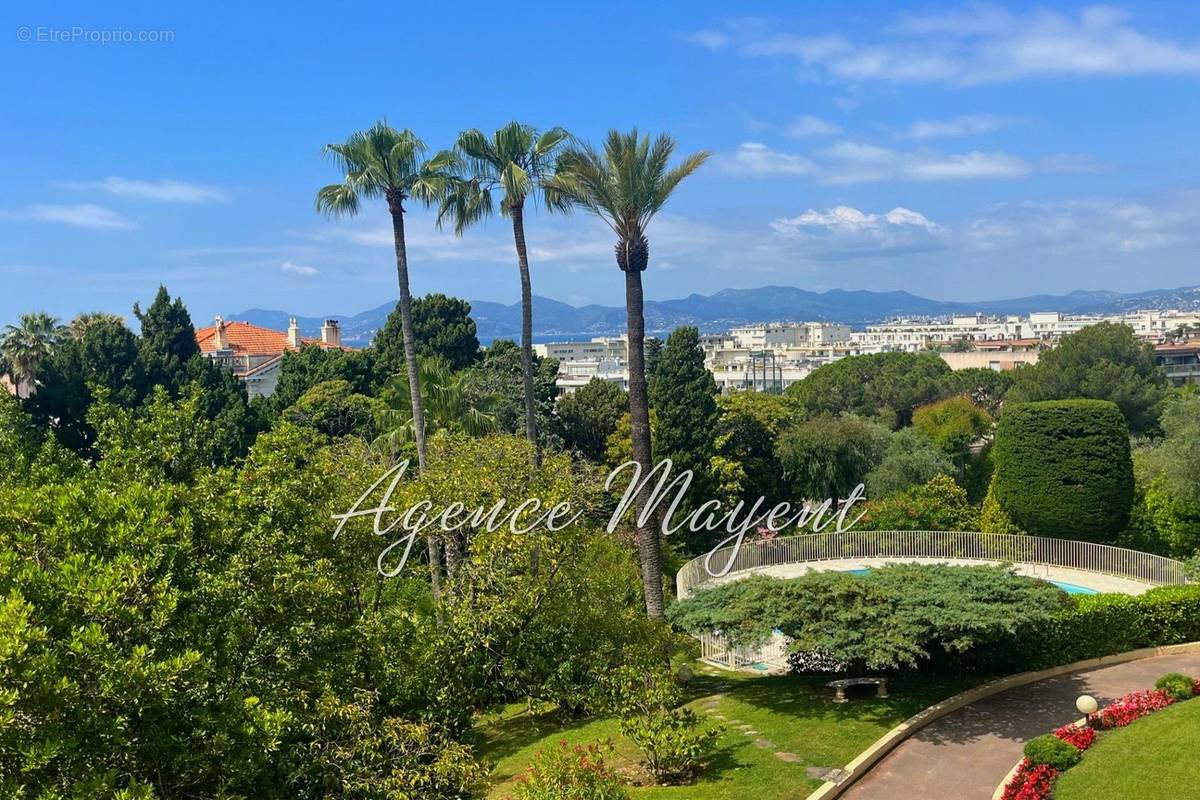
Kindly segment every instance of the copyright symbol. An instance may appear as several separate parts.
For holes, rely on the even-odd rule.
[[[17,41],[26,42],[30,41],[32,37],[32,33],[30,27],[20,27],[17,31]]]

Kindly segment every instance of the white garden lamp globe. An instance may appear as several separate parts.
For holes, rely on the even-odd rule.
[[[1095,713],[1098,709],[1098,704],[1095,698],[1089,695],[1082,695],[1077,698],[1076,705],[1077,710],[1085,715],[1089,715]]]

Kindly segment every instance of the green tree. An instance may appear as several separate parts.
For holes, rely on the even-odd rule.
[[[1165,489],[1189,504],[1200,506],[1200,394],[1193,392],[1181,392],[1171,397],[1166,404],[1161,420],[1162,438],[1148,453],[1150,463],[1155,473],[1161,475]]]
[[[141,327],[139,349],[147,379],[151,385],[164,385],[172,394],[176,394],[191,377],[189,373],[189,362],[200,353],[192,320],[181,298],[177,297],[172,300],[165,286],[160,285],[155,299],[144,313],[138,304],[134,303],[133,312]]]
[[[354,392],[349,382],[342,380],[330,380],[316,384],[307,391],[293,404],[283,412],[283,418],[298,425],[311,427],[330,437],[357,435],[369,440],[374,439],[377,419],[382,410],[381,402]]]
[[[820,417],[797,425],[785,433],[778,443],[776,453],[791,487],[799,498],[817,500],[832,498],[836,507],[838,499],[848,497],[854,489],[880,461],[885,451],[889,435],[886,428],[866,420],[854,417],[833,418]]]
[[[95,434],[85,418],[93,399],[92,387],[102,387],[109,391],[113,403],[128,408],[139,405],[147,395],[149,387],[139,355],[138,338],[118,319],[107,319],[90,324],[80,338],[65,338],[42,364],[39,390],[29,401],[31,410],[40,427],[53,431],[60,443],[78,453],[87,453]]]
[[[1007,407],[998,425],[993,454],[995,466],[995,496],[1002,508],[1020,528],[1036,535],[1110,543],[1128,524],[1134,491],[1134,484],[1128,429],[1118,407],[1106,400],[1070,400],[1014,404]]]
[[[435,358],[425,358],[420,361],[420,374],[426,401],[426,429],[428,433],[465,433],[474,437],[495,432],[498,427],[492,408],[494,401],[492,397],[474,395],[466,389],[470,376],[467,372],[452,372],[445,363]],[[414,417],[405,373],[397,373],[381,392],[383,407],[379,416],[380,434],[375,444],[391,453],[399,453],[404,445],[416,440]]]
[[[979,512],[969,501],[966,492],[949,476],[939,474],[926,483],[869,503],[859,526],[867,530],[907,530],[974,531],[979,528]]]
[[[925,483],[940,475],[954,475],[955,463],[926,434],[914,428],[905,428],[894,433],[889,439],[882,459],[877,466],[868,473],[865,480],[867,496],[873,499],[881,499]]]
[[[329,381],[346,381],[354,394],[373,396],[379,390],[382,379],[391,371],[381,375],[374,348],[359,350],[330,349],[314,345],[303,345],[297,350],[285,351],[279,369],[279,375],[275,390],[270,398],[270,405],[277,412],[282,411],[293,404],[310,389],[318,384]]]
[[[342,183],[329,185],[319,190],[316,200],[317,210],[335,217],[356,215],[363,199],[384,199],[391,217],[399,295],[403,348],[412,417],[412,425],[420,470],[426,467],[425,424],[415,338],[404,224],[405,204],[410,198],[429,205],[440,201],[452,186],[454,158],[449,152],[441,152],[425,161],[426,146],[411,130],[397,131],[382,120],[369,129],[352,134],[345,143],[325,145],[324,152],[333,158],[345,176]],[[435,595],[439,592],[440,570],[436,541],[428,537],[430,573]]]
[[[26,396],[34,391],[40,378],[42,366],[50,357],[66,332],[58,320],[43,312],[22,314],[17,325],[8,324],[0,341],[0,373],[7,372],[12,380],[19,396]]]
[[[554,202],[569,202],[599,217],[612,229],[618,239],[615,249],[617,265],[624,275],[626,298],[630,412],[633,456],[645,474],[651,470],[651,436],[645,362],[645,326],[642,275],[649,263],[649,242],[646,235],[647,226],[683,180],[696,171],[709,158],[706,152],[693,153],[672,169],[669,165],[676,143],[665,133],[653,140],[634,129],[625,134],[612,129],[606,137],[602,154],[589,145],[568,148],[560,157],[557,174],[545,185]],[[650,617],[662,617],[665,603],[662,588],[662,550],[658,532],[649,525],[639,527],[637,538],[642,569],[647,612]],[[648,504],[649,486],[635,498],[639,513]]]
[[[913,413],[912,421],[913,427],[927,435],[934,443],[953,459],[960,475],[964,469],[972,444],[992,429],[993,421],[989,414],[965,396],[957,396],[917,408]]]
[[[699,332],[695,327],[683,326],[676,329],[668,338],[657,367],[650,399],[660,421],[656,452],[659,459],[671,458],[674,471],[692,470],[693,474],[692,497],[707,500],[710,488],[710,463],[714,453],[713,437],[719,415],[715,398],[719,392],[712,375],[705,366],[703,351],[699,344]]]
[[[1165,373],[1155,364],[1153,345],[1137,339],[1132,329],[1126,325],[1102,322],[1063,337],[1058,346],[1041,354],[1038,364],[1016,370],[1009,400],[1015,402],[1085,398],[1113,401],[1121,409],[1130,430],[1135,434],[1151,432],[1157,428],[1163,402],[1170,388]]]
[[[733,502],[743,500],[750,505],[761,496],[774,503],[789,499],[784,477],[784,469],[775,452],[775,442],[794,421],[792,408],[783,397],[762,392],[741,391],[717,397],[719,414],[716,426],[714,468],[723,496]]]
[[[437,293],[433,293],[412,301],[413,336],[418,357],[429,357],[441,359],[455,371],[467,368],[480,359],[476,324],[470,315],[471,307],[467,301]],[[371,347],[378,356],[379,366],[389,375],[405,371],[405,363],[403,335],[403,316],[399,303],[374,338]]]
[[[521,348],[514,341],[499,338],[485,349],[481,361],[467,370],[469,378],[466,382],[466,389],[474,402],[487,396],[493,399],[493,412],[496,417],[499,431],[507,433],[524,432],[523,373]],[[555,449],[559,443],[553,418],[558,391],[557,386],[558,360],[538,357],[534,354],[534,384],[535,408],[538,418],[536,427],[544,449]]]
[[[850,413],[868,417],[882,416],[895,428],[903,427],[910,423],[913,409],[938,399],[946,393],[945,385],[951,370],[936,353],[915,354],[894,352],[849,357],[821,366],[803,379],[789,386],[785,392],[804,417]]]
[[[500,128],[490,137],[476,129],[465,130],[456,138],[455,149],[465,168],[464,178],[441,204],[438,223],[448,220],[454,223],[456,233],[491,216],[498,199],[499,213],[511,220],[520,278],[522,313],[521,351],[526,436],[535,446],[535,457],[540,457],[540,441],[537,434],[532,338],[532,292],[524,223],[525,203],[531,197],[541,200],[546,210],[567,212],[571,205],[558,193],[544,191],[546,183],[555,173],[558,154],[570,137],[565,130],[556,127],[541,133],[532,126],[513,121]]]
[[[946,377],[946,385],[949,393],[964,395],[977,405],[983,408],[994,417],[998,417],[1007,394],[1014,381],[1014,370],[995,370],[987,368],[968,368],[951,372]]]
[[[614,433],[622,416],[627,413],[628,400],[624,391],[615,383],[594,376],[589,382],[575,391],[560,398],[557,403],[556,412],[558,424],[565,445],[578,451],[594,463],[603,461],[608,438]]]

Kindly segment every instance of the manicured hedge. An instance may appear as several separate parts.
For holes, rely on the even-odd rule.
[[[1074,608],[1056,613],[1048,620],[1024,627],[1005,645],[997,646],[989,653],[991,666],[1007,671],[1038,670],[1147,647],[1200,641],[1200,585],[1160,587],[1137,597],[1113,594],[1081,596]]]
[[[992,455],[995,465],[995,494],[1002,508],[1021,529],[1036,535],[1110,543],[1127,526],[1135,492],[1128,430],[1121,411],[1113,402],[1097,400],[1068,400],[1017,404],[1006,408],[999,422]]]

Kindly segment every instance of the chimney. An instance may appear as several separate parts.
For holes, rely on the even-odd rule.
[[[215,327],[216,329],[214,338],[215,349],[221,351],[229,349],[229,345],[226,333],[225,324],[222,316],[218,315],[215,318]]]
[[[297,320],[294,318],[290,318],[289,322],[289,326],[287,334],[287,340],[290,347],[298,349],[301,344],[301,340]]]
[[[327,319],[321,329],[321,340],[324,344],[335,347],[341,347],[341,340],[339,324],[337,320]]]

